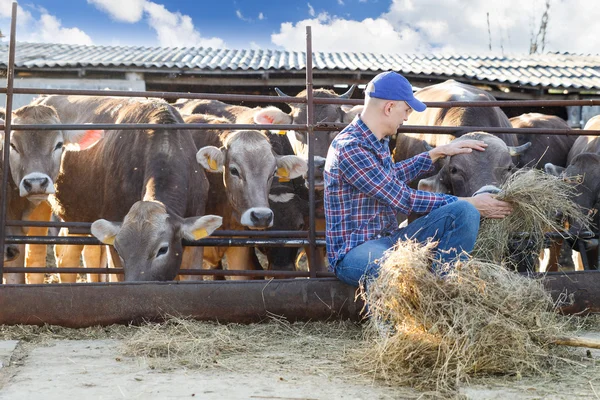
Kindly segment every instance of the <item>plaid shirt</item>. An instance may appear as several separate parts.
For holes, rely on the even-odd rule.
[[[332,269],[351,249],[367,241],[398,230],[397,213],[408,215],[412,212],[425,213],[457,200],[456,196],[414,190],[406,184],[434,168],[432,160],[427,152],[397,163],[393,163],[389,149],[389,137],[379,141],[358,116],[333,140],[328,152],[324,173],[325,193],[326,243],[328,260]]]

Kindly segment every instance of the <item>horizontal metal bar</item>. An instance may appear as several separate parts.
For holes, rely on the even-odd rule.
[[[287,238],[281,238],[277,239],[269,238],[260,239],[246,238],[218,238],[208,237],[195,241],[182,240],[183,246],[226,246],[249,247],[301,247],[309,245],[309,239]],[[7,236],[5,244],[38,244],[42,245],[53,244],[67,244],[90,245],[102,245],[104,244],[94,237],[68,236]],[[325,239],[318,239],[315,244],[318,246],[325,247]]]
[[[136,130],[159,129],[165,130],[190,129],[207,129],[230,130],[307,130],[306,125],[297,125],[289,124],[285,125],[263,124],[260,125],[256,124],[189,124],[182,123],[166,124],[148,124],[150,123],[137,124],[129,123],[125,124],[92,123],[88,124],[16,124],[12,125],[12,130],[18,130],[22,131],[31,130],[87,130],[91,129],[114,130]],[[4,128],[1,124],[0,128]]]
[[[21,324],[36,325],[46,324],[77,328],[99,325],[124,324],[163,320],[170,316],[216,321],[223,323],[233,322],[240,323],[261,322],[273,316],[292,322],[344,319],[359,320],[363,302],[355,300],[355,288],[344,284],[335,278],[314,278],[309,279],[252,280],[248,281],[196,281],[131,283],[127,282],[105,283],[87,283],[31,285],[0,285],[0,303],[2,307],[0,314],[0,324],[9,325]]]
[[[25,88],[14,88],[13,93],[18,94],[68,95],[91,96],[124,97],[130,97],[174,99],[180,98],[231,101],[241,102],[246,101],[258,102],[295,103],[307,103],[306,98],[300,97],[289,97],[256,95],[244,95],[226,94],[204,93],[174,92],[148,91],[130,91],[108,90],[72,89]]]
[[[205,93],[173,92],[147,91],[136,91],[64,89],[32,88],[13,88],[13,94],[46,94],[98,96],[137,97],[147,98],[152,97],[168,99],[176,99],[180,98],[231,101],[273,102],[278,103],[307,103],[306,97],[284,96],[244,95]],[[460,101],[438,102],[424,102],[428,107],[435,108],[470,107],[526,107],[530,106],[539,107],[568,106],[589,106],[600,105],[600,99],[574,99],[572,100],[507,100],[485,101]],[[360,99],[314,98],[313,103],[318,104],[339,104],[358,105],[363,104],[364,100]],[[0,93],[6,93],[6,88],[0,88]]]
[[[309,277],[309,272],[299,271],[263,270],[223,270],[201,269],[180,269],[178,275],[211,276],[245,276],[268,277],[285,277],[289,278],[296,277]],[[123,275],[123,268],[91,268],[77,267],[67,268],[21,267],[5,267],[5,273],[63,273],[86,274],[90,273],[97,274],[108,274]],[[317,272],[317,277],[336,277],[332,272]]]

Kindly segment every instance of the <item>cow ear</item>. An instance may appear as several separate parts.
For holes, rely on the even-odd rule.
[[[199,164],[208,171],[214,173],[223,173],[224,156],[221,150],[214,146],[205,146],[198,151],[196,155],[196,159]]]
[[[349,105],[342,105],[341,108],[344,113],[342,120],[343,123],[350,123],[354,119],[356,115],[360,114],[363,110],[364,106],[362,105],[357,105],[353,106]]]
[[[109,245],[113,245],[116,237],[121,229],[121,223],[116,223],[108,221],[103,219],[100,219],[93,222],[91,226],[91,232],[93,236],[94,236],[103,243]]]
[[[288,114],[273,106],[269,106],[258,111],[254,115],[254,122],[257,124],[292,124],[292,117]]]
[[[565,170],[566,168],[552,164],[553,163],[547,163],[544,165],[544,169],[547,174],[552,175],[558,177],[560,177]]]
[[[64,131],[63,136],[65,139],[65,148],[70,151],[76,151],[85,150],[93,146],[101,140],[104,136],[104,130],[75,130],[71,131]]]
[[[289,155],[287,156],[281,156],[277,157],[277,168],[276,175],[280,181],[293,179],[302,176],[307,173],[308,169],[307,161],[297,156]]]
[[[205,215],[207,216],[185,218],[181,228],[182,238],[189,240],[198,240],[211,234],[222,225],[222,217],[214,215]]]

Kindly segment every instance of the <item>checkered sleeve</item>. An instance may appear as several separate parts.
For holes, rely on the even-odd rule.
[[[410,182],[425,174],[434,170],[434,164],[428,152],[423,152],[411,158],[394,163],[394,168],[397,178],[405,182]]]
[[[458,199],[454,196],[415,190],[407,186],[405,182],[397,178],[395,169],[385,170],[379,162],[376,155],[357,144],[351,144],[340,149],[339,160],[339,169],[345,180],[360,191],[384,204],[391,206],[399,212],[407,215],[414,212],[425,213],[444,205],[451,203]]]

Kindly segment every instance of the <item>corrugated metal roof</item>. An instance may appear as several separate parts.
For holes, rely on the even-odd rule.
[[[483,81],[538,86],[600,90],[600,56],[592,56],[569,54],[519,55],[505,56],[481,55],[392,54],[321,52],[315,52],[313,61],[314,71],[364,71],[375,72],[392,69],[407,74],[440,76],[475,79]],[[185,47],[175,48],[120,46],[93,46],[41,43],[17,43],[16,64],[17,69],[40,68],[91,68],[109,70],[114,67],[156,70],[163,70],[258,71],[275,70],[284,71],[303,70],[306,65],[305,52],[248,49],[239,50]],[[4,42],[0,47],[0,65],[6,68],[8,57],[8,45]]]

